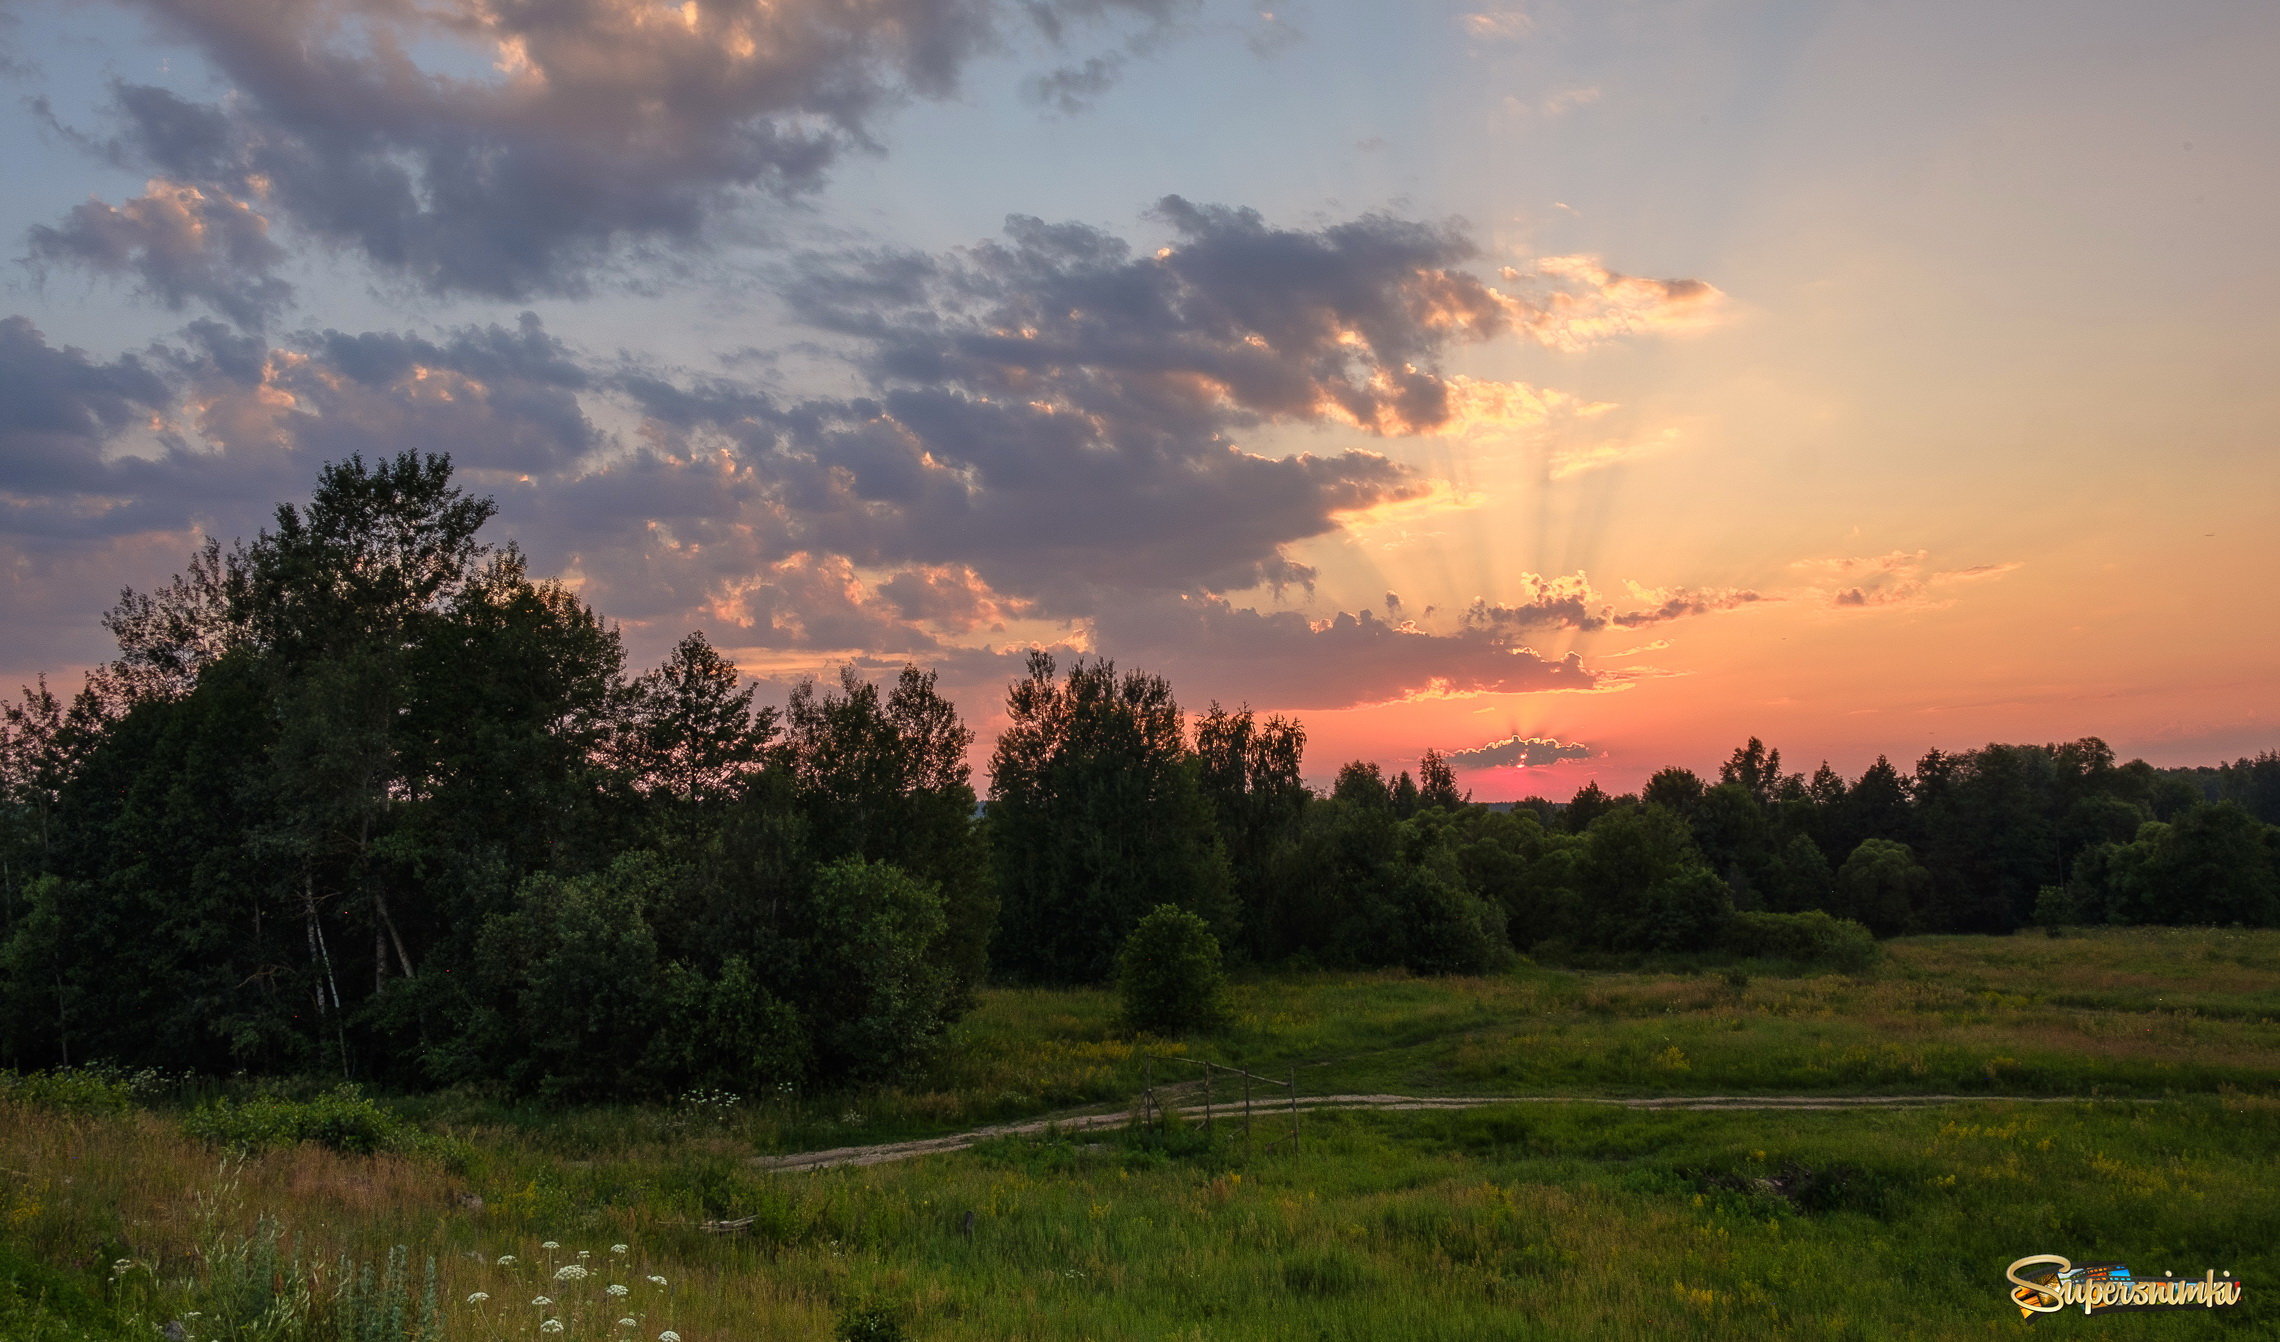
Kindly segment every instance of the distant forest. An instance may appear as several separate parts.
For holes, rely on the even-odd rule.
[[[327,467],[307,508],[285,506],[250,545],[207,544],[167,587],[124,597],[104,618],[119,653],[67,701],[39,683],[6,708],[0,762],[0,1067],[106,1062],[216,1073],[324,1073],[405,1088],[475,1083],[572,1098],[835,1085],[890,1078],[927,1051],[985,981],[1103,983],[1130,928],[1164,903],[1200,914],[1236,964],[1473,974],[1531,956],[1572,961],[1653,953],[1812,956],[1906,932],[2007,933],[2026,925],[2280,923],[2280,754],[2185,771],[2118,762],[2100,740],[1927,753],[1908,773],[1881,759],[1858,778],[1786,771],[1779,752],[1751,739],[1710,778],[1666,768],[1633,797],[1586,787],[1564,804],[1473,805],[1432,750],[1413,775],[1348,763],[1326,797],[1301,782],[1302,724],[1217,705],[1190,717],[1161,676],[1036,653],[1013,685],[982,808],[964,763],[974,737],[926,670],[798,687],[782,712],[766,707],[698,633],[652,670],[629,672],[618,633],[559,583],[531,577],[518,550],[477,540],[495,506],[454,486],[447,458],[412,453]]]

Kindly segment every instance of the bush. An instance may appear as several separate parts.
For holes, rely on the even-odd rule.
[[[1118,958],[1118,981],[1123,1007],[1123,1023],[1128,1030],[1168,1036],[1221,1026],[1229,1020],[1221,948],[1201,916],[1169,904],[1158,906],[1143,918],[1127,938]]]
[[[1850,973],[1863,971],[1877,961],[1881,953],[1868,928],[1856,922],[1833,918],[1823,911],[1813,910],[1794,914],[1744,912],[1733,915],[1726,929],[1725,948],[1736,956],[1794,961],[1801,964],[1822,965]]]
[[[0,1098],[75,1113],[122,1113],[131,1107],[137,1098],[151,1095],[165,1084],[159,1073],[149,1069],[130,1071],[102,1063],[23,1074],[0,1071]]]
[[[238,1104],[224,1098],[200,1107],[184,1118],[184,1129],[196,1137],[245,1150],[312,1142],[338,1152],[357,1154],[412,1150],[420,1144],[418,1131],[347,1086],[304,1102],[263,1095]]]

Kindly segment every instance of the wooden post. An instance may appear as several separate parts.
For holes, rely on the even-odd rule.
[[[1289,1106],[1293,1124],[1292,1135],[1294,1155],[1298,1150],[1300,1145],[1300,1121],[1299,1110],[1296,1104],[1296,1073],[1294,1065],[1290,1071],[1289,1092]]]
[[[1205,1105],[1204,1126],[1207,1133],[1212,1129],[1212,1065],[1206,1061],[1204,1077],[1204,1093]]]
[[[1243,1073],[1243,1109],[1244,1115],[1243,1126],[1247,1159],[1251,1152],[1251,1126],[1252,1122],[1251,1099],[1251,1074],[1246,1069]]]

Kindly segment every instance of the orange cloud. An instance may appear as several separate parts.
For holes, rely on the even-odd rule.
[[[1948,571],[1931,568],[1928,550],[1894,551],[1880,556],[1827,558],[1801,561],[1793,566],[1809,574],[1815,584],[1806,591],[1838,609],[1860,609],[1907,604],[1947,605],[1951,601],[1938,598],[1941,589],[1963,582],[1999,577],[2022,566],[2018,561],[1977,565]]]

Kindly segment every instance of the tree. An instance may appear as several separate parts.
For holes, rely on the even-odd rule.
[[[1454,772],[1441,752],[1428,748],[1421,757],[1418,770],[1420,806],[1454,811],[1470,802],[1470,792],[1459,792]]]
[[[1111,662],[1078,660],[1061,681],[1050,653],[1032,652],[1027,676],[1008,692],[1009,724],[993,753],[989,827],[1003,908],[996,956],[1015,975],[1046,981],[1100,982],[1112,974],[1117,946],[1148,909],[1167,902],[1199,913],[1224,941],[1235,931],[1229,872],[1168,681],[1136,671],[1118,675]]]
[[[1586,832],[1602,817],[1615,810],[1615,803],[1594,780],[1588,782],[1574,794],[1562,815],[1562,827],[1570,833],[1579,834]]]
[[[1931,878],[1904,844],[1872,837],[1861,842],[1848,857],[1836,876],[1836,915],[1866,925],[1879,938],[1899,935],[1910,930],[1929,901]]]
[[[805,918],[800,1000],[814,1054],[812,1068],[820,1077],[869,1081],[884,1080],[930,1048],[952,1017],[956,975],[937,953],[946,927],[942,896],[937,888],[889,864],[845,858],[818,871]]]
[[[1701,779],[1689,770],[1677,767],[1668,767],[1654,773],[1640,793],[1642,804],[1659,806],[1690,821],[1706,790]]]
[[[490,498],[472,498],[452,484],[449,456],[408,451],[368,468],[360,455],[324,467],[308,509],[282,504],[275,513],[276,530],[259,536],[230,587],[243,592],[228,621],[246,628],[257,643],[295,658],[318,655],[371,639],[391,639],[420,615],[448,605],[488,551],[474,536],[497,510]],[[194,564],[191,585],[201,582]]]
[[[819,693],[812,679],[794,687],[787,710],[785,736],[774,756],[791,777],[811,848],[825,861],[852,858],[892,864],[938,890],[944,902],[945,930],[932,952],[951,969],[957,1002],[970,1003],[984,976],[997,905],[965,755],[974,737],[950,702],[937,692],[935,673],[906,665],[885,697],[851,665],[841,668],[838,691]]]
[[[1229,861],[1246,948],[1255,956],[1272,955],[1270,928],[1285,923],[1289,905],[1306,894],[1275,880],[1276,853],[1295,841],[1299,823],[1312,797],[1300,775],[1306,733],[1297,721],[1276,716],[1259,723],[1247,705],[1231,713],[1215,702],[1194,727],[1194,748],[1200,785],[1211,806]]]
[[[759,770],[776,726],[774,710],[753,706],[754,687],[741,684],[736,666],[714,650],[702,632],[691,632],[676,645],[663,664],[633,681],[610,745],[617,764],[640,793],[686,806],[724,802],[740,795],[748,778]]]
[[[1720,767],[1720,783],[1740,784],[1761,806],[1777,799],[1783,781],[1780,752],[1776,749],[1770,750],[1754,735]]]
[[[1846,817],[1840,846],[1856,847],[1860,841],[1871,838],[1905,842],[1913,832],[1909,781],[1881,754],[1848,792],[1844,802]]]
[[[106,670],[122,697],[131,701],[152,698],[178,698],[190,692],[203,669],[249,638],[251,559],[242,544],[225,552],[219,541],[209,536],[193,555],[187,569],[152,594],[123,590],[118,604],[102,618],[102,626],[115,637],[119,651]]]
[[[1375,761],[1355,760],[1341,767],[1333,783],[1332,798],[1353,805],[1389,811],[1393,810],[1393,796],[1384,779],[1381,768]]]
[[[1700,950],[1715,944],[1732,910],[1725,884],[1706,867],[1683,821],[1659,808],[1638,807],[1611,812],[1592,825],[1585,839],[1577,877],[1587,919],[1585,934],[1592,943],[1604,949]]]
[[[1157,906],[1136,924],[1119,954],[1117,980],[1125,1029],[1167,1037],[1219,1028],[1230,1018],[1220,946],[1203,919],[1190,911],[1168,904]]]
[[[1389,791],[1392,811],[1399,818],[1406,819],[1416,814],[1421,804],[1421,795],[1417,784],[1409,772],[1403,770],[1396,778]]]

